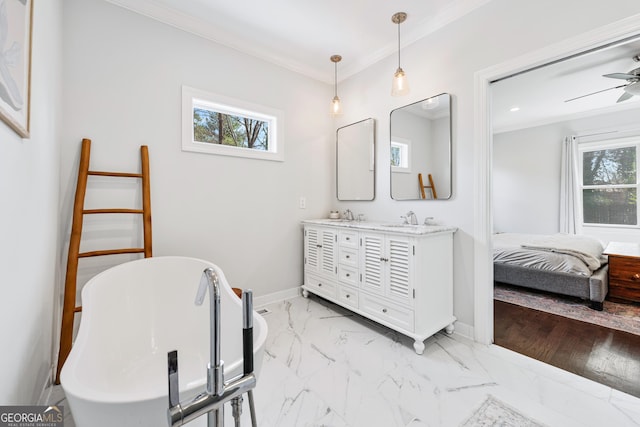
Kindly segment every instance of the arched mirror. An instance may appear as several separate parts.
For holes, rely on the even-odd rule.
[[[452,193],[451,174],[451,98],[449,94],[442,94],[393,110],[390,115],[391,197],[396,200],[436,200],[449,199]]]
[[[336,131],[336,168],[337,198],[341,201],[361,200],[368,201],[375,199],[375,122],[373,118],[369,118],[340,128]]]

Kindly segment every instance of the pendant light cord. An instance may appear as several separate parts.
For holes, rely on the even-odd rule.
[[[337,62],[334,62],[334,96],[338,97],[337,96]]]
[[[401,68],[400,61],[400,23],[397,24],[398,30],[398,66],[399,70]]]

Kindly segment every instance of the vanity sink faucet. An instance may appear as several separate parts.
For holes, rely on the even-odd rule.
[[[349,220],[347,221],[352,221],[354,220],[354,216],[351,210],[349,209],[347,209],[344,213],[344,219]]]
[[[409,211],[406,215],[401,217],[404,218],[405,222],[404,221],[405,224],[418,225],[418,220],[416,215],[413,211]]]

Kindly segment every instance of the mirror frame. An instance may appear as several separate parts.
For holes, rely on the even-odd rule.
[[[449,185],[449,192],[446,198],[440,196],[436,199],[409,198],[395,198],[393,194],[393,167],[391,164],[391,158],[389,161],[389,168],[390,174],[389,181],[390,185],[389,190],[390,196],[393,200],[400,201],[435,201],[448,200],[453,197],[453,160],[452,156],[453,142],[453,121],[452,98],[451,94],[446,92],[426,98],[417,101],[394,109],[389,114],[389,150],[391,149],[393,125],[392,124],[392,117],[393,113],[404,108],[412,106],[416,104],[421,103],[429,99],[436,98],[444,95],[448,97],[448,102],[449,124],[448,122],[449,137],[447,154],[449,167],[448,173]]]
[[[374,118],[371,117],[339,127],[336,131],[336,165],[335,169],[336,177],[336,197],[338,201],[371,201],[375,200],[376,194],[376,122]],[[342,129],[359,124],[363,124],[368,121],[371,121],[372,132],[371,135],[371,144],[370,161],[372,165],[372,193],[371,198],[351,199],[340,199],[339,185],[340,181],[339,174],[339,131]]]

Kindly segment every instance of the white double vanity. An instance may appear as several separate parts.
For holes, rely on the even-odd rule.
[[[310,292],[399,332],[414,339],[414,350],[421,355],[425,348],[424,340],[443,329],[452,334],[454,328],[453,303],[453,237],[457,228],[446,226],[417,225],[321,219],[303,221],[304,231],[304,275],[303,296],[307,297]]]

